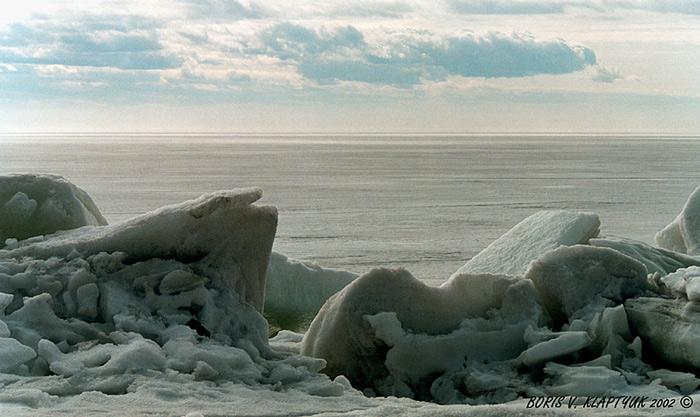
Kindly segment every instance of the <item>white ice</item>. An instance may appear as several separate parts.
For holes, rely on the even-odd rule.
[[[696,256],[700,254],[700,186],[689,197],[680,213],[673,222],[668,225],[662,230],[655,235],[655,242],[661,247],[674,251]]]
[[[53,233],[58,230],[66,230],[88,225],[107,225],[106,221],[92,200],[86,192],[59,176],[51,175],[18,174],[12,175],[0,176],[0,235],[0,246],[8,239],[14,239],[11,243],[33,236]]]
[[[679,269],[694,265],[700,265],[700,258],[677,252],[670,250],[657,247],[641,242],[625,238],[607,236],[609,237],[590,239],[590,245],[598,247],[607,247],[638,260],[646,266],[648,273],[652,274],[657,273],[663,276],[673,272]]]
[[[443,287],[429,287],[404,270],[376,269],[356,280],[328,301],[314,321],[305,336],[302,345],[302,354],[323,358],[328,362],[324,371],[332,377],[345,374],[358,388],[372,390],[382,395],[397,395],[423,399],[435,399],[435,395],[418,392],[416,387],[425,384],[428,377],[439,373],[447,378],[463,371],[464,367],[516,358],[527,346],[522,336],[528,326],[539,326],[544,324],[543,310],[535,288],[529,280],[518,281],[509,276],[484,274],[478,275],[463,274],[453,278]],[[443,402],[453,402],[447,395],[457,394],[443,389],[437,395],[444,398]],[[430,381],[437,391],[441,383]]]
[[[600,308],[622,303],[625,299],[641,295],[652,289],[647,280],[647,271],[643,264],[612,249],[580,245],[568,247],[561,247],[546,254],[530,264],[525,277],[532,280],[544,300],[544,305],[556,324],[560,326],[574,319],[590,319]]]
[[[662,277],[661,281],[675,293],[686,297],[690,301],[700,301],[700,266],[691,266],[691,267],[679,269],[674,272]]]
[[[358,275],[348,271],[320,267],[316,262],[297,260],[273,251],[267,271],[267,278],[265,302],[265,311],[269,314],[273,312],[284,314],[316,314],[328,298],[339,291],[355,279]]]
[[[560,210],[541,211],[523,220],[456,271],[455,275],[465,273],[489,273],[519,275],[524,273],[531,261],[560,246],[566,246],[584,243],[588,243],[589,239],[598,236],[600,223],[598,216],[592,213],[575,212]]]

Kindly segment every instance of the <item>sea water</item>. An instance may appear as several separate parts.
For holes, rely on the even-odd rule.
[[[423,281],[438,285],[478,252],[524,218],[540,210],[561,209],[592,211],[601,216],[601,234],[623,236],[652,243],[654,234],[675,218],[689,194],[700,184],[700,138],[675,136],[541,135],[295,135],[100,134],[0,135],[0,172],[59,173],[88,192],[111,224],[157,208],[218,190],[254,186],[264,188],[262,203],[274,205],[279,209],[279,224],[274,249],[291,257],[316,261],[321,265],[363,273],[376,266],[405,267]]]

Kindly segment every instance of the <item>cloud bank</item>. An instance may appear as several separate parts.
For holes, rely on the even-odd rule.
[[[370,30],[352,25],[318,22],[303,24],[285,21],[271,23],[263,18],[270,11],[261,5],[219,1],[194,2],[184,1],[191,18],[188,22],[172,22],[143,15],[113,13],[98,15],[84,11],[52,17],[37,15],[31,20],[9,24],[0,29],[0,65],[17,70],[13,77],[0,77],[0,85],[8,86],[4,91],[17,94],[24,85],[26,94],[39,91],[68,92],[82,86],[97,95],[103,87],[118,86],[122,91],[139,90],[154,94],[181,93],[185,90],[231,93],[251,92],[275,86],[324,88],[349,82],[405,88],[454,76],[488,78],[514,78],[545,74],[565,74],[580,71],[596,63],[595,53],[589,47],[559,39],[540,39],[527,32],[477,34],[466,30],[458,31],[419,30],[408,27]],[[358,13],[373,13],[373,9],[366,4],[353,10]],[[387,11],[398,13],[403,9],[395,5]]]
[[[291,47],[278,56],[298,63],[298,68],[304,77],[324,82],[345,81],[355,81],[384,84],[405,85],[421,84],[423,79],[442,80],[449,75],[490,78],[503,77],[522,77],[540,74],[564,74],[582,70],[596,62],[594,51],[584,46],[571,44],[561,40],[551,41],[538,40],[528,33],[507,34],[493,32],[482,36],[467,32],[459,35],[437,36],[432,33],[406,33],[394,34],[383,42],[366,43],[362,34],[353,27],[344,28],[324,38],[317,33],[298,26],[284,25],[284,34],[303,33],[307,36],[274,36],[276,45],[281,38]],[[273,47],[267,53],[274,55],[279,53],[281,49]],[[279,34],[279,25],[271,31]],[[288,54],[289,50],[296,51],[293,55]]]

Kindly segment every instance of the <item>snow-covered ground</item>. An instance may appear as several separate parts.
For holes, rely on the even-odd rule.
[[[57,176],[14,175],[0,178],[0,229],[5,233],[0,266],[0,415],[153,415],[158,416],[243,415],[518,415],[645,414],[699,414],[700,312],[696,305],[700,258],[696,257],[700,192],[696,190],[674,223],[658,235],[657,247],[628,239],[597,236],[600,219],[595,214],[555,210],[534,214],[492,244],[439,287],[430,287],[403,269],[374,269],[361,277],[271,252],[278,220],[276,208],[254,204],[262,196],[259,189],[221,191],[108,226],[85,192]],[[316,315],[306,334],[283,330],[270,340],[264,308],[273,316]],[[32,224],[55,225],[36,231]]]

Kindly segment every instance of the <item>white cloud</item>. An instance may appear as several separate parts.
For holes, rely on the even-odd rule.
[[[622,10],[639,10],[660,13],[671,13],[691,15],[700,15],[700,1],[695,0],[563,0],[449,0],[450,6],[456,12],[464,14],[483,15],[537,15],[564,14],[572,10],[581,10],[597,12],[603,14],[610,14]]]
[[[593,68],[595,71],[592,78],[595,81],[607,83],[612,83],[616,81],[624,78],[620,73],[617,68],[607,68],[599,65]]]
[[[404,86],[421,84],[423,79],[442,79],[451,74],[472,77],[494,78],[499,77],[522,77],[540,74],[564,74],[582,70],[596,62],[595,54],[587,47],[558,40],[542,40],[526,33],[514,33],[508,34],[493,32],[482,35],[465,32],[452,35],[424,31],[418,32],[410,31],[385,33],[382,41],[367,41],[362,33],[352,26],[316,30],[288,23],[283,23],[274,26],[258,35],[264,45],[263,49],[248,52],[274,56],[293,63],[304,77],[321,82],[353,81]]]

